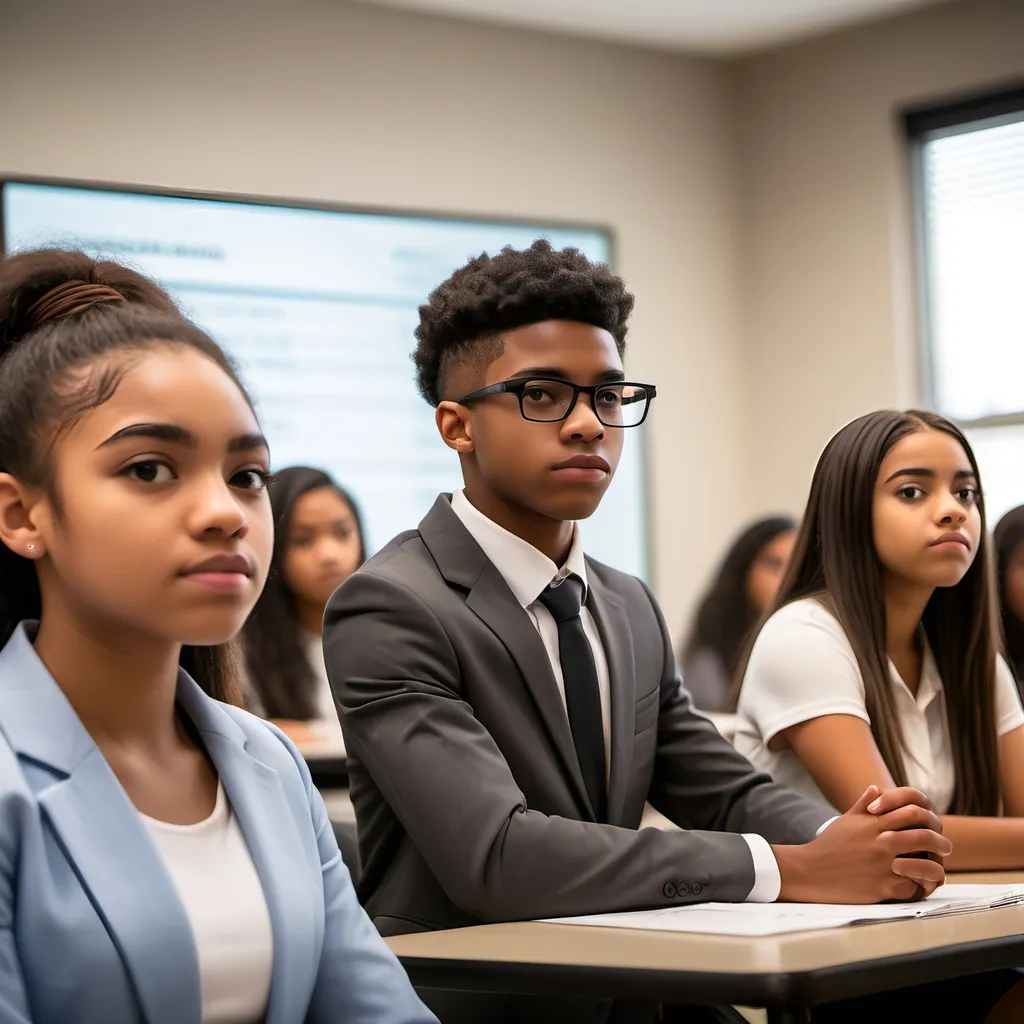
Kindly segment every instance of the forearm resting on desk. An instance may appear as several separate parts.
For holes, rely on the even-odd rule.
[[[270,721],[295,743],[299,745],[316,741],[319,737],[315,724],[307,720],[285,719],[270,719]]]
[[[1024,726],[1000,737],[998,746],[1000,791],[1005,817],[943,816],[941,822],[943,833],[953,842],[953,851],[946,865],[949,871],[974,871],[1024,868]],[[785,731],[786,740],[807,768],[826,798],[839,810],[850,806],[864,785],[874,781],[884,791],[893,787],[893,780],[879,754],[867,724],[850,716],[834,715],[816,718]],[[834,757],[834,750],[843,750],[843,759]]]
[[[945,863],[948,871],[982,871],[1024,868],[1024,817],[971,817],[948,815],[942,817],[943,833],[953,843],[953,852]]]

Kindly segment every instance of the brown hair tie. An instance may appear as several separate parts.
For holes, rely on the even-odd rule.
[[[33,329],[48,321],[62,319],[101,303],[126,301],[123,295],[115,289],[106,285],[72,280],[57,286],[48,291],[28,309],[26,315]]]

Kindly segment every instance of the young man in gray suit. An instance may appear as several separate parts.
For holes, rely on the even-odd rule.
[[[464,490],[441,496],[417,528],[397,537],[340,588],[327,607],[324,632],[326,663],[344,727],[363,866],[359,896],[383,934],[513,920],[684,905],[704,901],[784,900],[865,903],[929,893],[944,879],[940,859],[951,850],[925,797],[913,790],[871,793],[825,828],[834,813],[778,786],[750,766],[693,707],[676,671],[670,639],[657,603],[643,582],[585,557],[575,523],[595,512],[620,460],[624,429],[640,427],[656,391],[652,385],[626,381],[621,357],[633,298],[607,267],[539,241],[527,250],[474,259],[438,288],[421,309],[415,357],[422,394],[436,409],[437,430],[462,463]],[[442,1021],[653,1020],[655,1009],[497,997],[432,999]],[[684,831],[638,828],[646,800]],[[685,1020],[708,1019],[699,1008]]]

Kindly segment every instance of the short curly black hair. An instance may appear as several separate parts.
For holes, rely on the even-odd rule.
[[[485,253],[467,263],[431,293],[426,304],[419,307],[420,322],[415,332],[418,343],[414,355],[420,392],[431,405],[437,405],[445,396],[445,381],[454,367],[478,358],[486,366],[501,354],[501,332],[549,320],[568,320],[590,324],[605,329],[614,337],[620,356],[624,353],[627,322],[635,301],[621,280],[605,264],[593,263],[575,247],[556,250],[542,238],[523,251],[505,247],[494,258]]]

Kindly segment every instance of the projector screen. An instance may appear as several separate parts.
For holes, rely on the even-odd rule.
[[[556,247],[575,246],[594,260],[610,260],[610,238],[600,229],[316,208],[231,198],[162,194],[45,182],[7,181],[2,184],[3,245],[6,252],[57,244],[125,262],[161,282],[190,317],[222,344],[238,364],[270,443],[274,468],[302,463],[326,469],[357,497],[365,518],[368,551],[375,551],[397,533],[415,527],[439,493],[461,486],[458,459],[437,436],[432,410],[417,393],[411,359],[418,308],[430,291],[470,257],[511,245],[519,249],[544,236]],[[627,431],[621,466],[598,513],[580,526],[588,554],[626,572],[647,576],[641,428]]]

